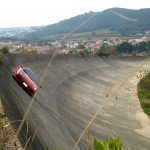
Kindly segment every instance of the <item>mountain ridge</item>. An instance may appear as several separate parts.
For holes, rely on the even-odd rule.
[[[45,26],[43,26],[34,32],[30,33],[31,34],[39,35],[44,36],[54,35],[61,34],[66,34],[71,32],[75,33],[88,32],[100,30],[105,30],[116,31],[122,34],[132,33],[133,34],[139,32],[144,32],[148,30],[150,30],[150,8],[135,10],[123,8],[111,8],[105,10],[101,12],[96,12],[90,11],[90,12],[75,16],[68,19],[63,20],[57,23]]]

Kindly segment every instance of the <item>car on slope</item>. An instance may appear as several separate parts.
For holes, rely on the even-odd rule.
[[[20,66],[19,69],[16,70],[13,74],[14,79],[19,83],[20,83],[29,95],[32,96],[37,92],[40,87],[38,86],[39,82],[38,84],[38,79],[36,75],[28,68],[26,67]]]

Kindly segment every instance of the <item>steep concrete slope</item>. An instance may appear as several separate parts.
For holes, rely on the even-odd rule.
[[[137,67],[144,62],[146,58],[114,57],[109,58],[85,57],[86,58],[63,55],[55,57],[55,58],[50,67],[42,84],[42,86],[36,98],[24,127],[21,132],[19,137],[23,145],[24,145],[28,138],[37,131],[36,137],[31,145],[34,150],[45,148],[46,144],[50,150],[62,146],[67,150],[71,150],[82,132],[96,111],[100,108],[110,95]],[[144,132],[139,131],[143,127],[137,114],[142,111],[136,95],[136,86],[137,80],[135,74],[131,79],[127,80],[119,89],[111,99],[109,103],[97,117],[91,125],[89,129],[91,140],[95,137],[99,139],[104,139],[110,136],[115,137],[120,137],[124,143],[124,147],[128,149],[139,150],[149,150],[150,136]],[[31,100],[31,98],[16,82],[12,77],[12,72],[22,64],[32,69],[40,79],[51,57],[50,55],[5,55],[3,59],[4,63],[0,68],[0,97],[1,97],[7,114],[11,120],[21,120]],[[80,142],[77,149],[87,149],[87,135],[85,135]],[[13,123],[15,130],[18,126],[19,122]],[[149,69],[148,64],[142,70]],[[128,88],[131,90],[126,90]]]

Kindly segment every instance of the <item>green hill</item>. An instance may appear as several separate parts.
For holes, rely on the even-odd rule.
[[[51,25],[44,26],[33,32],[27,35],[38,36],[48,36],[61,34],[65,34],[73,31],[75,33],[90,32],[100,30],[106,30],[118,32],[124,35],[125,34],[130,34],[141,33],[145,31],[150,30],[150,8],[145,9],[135,10],[120,8],[113,8],[100,12],[91,12],[76,16],[69,19],[67,19]]]

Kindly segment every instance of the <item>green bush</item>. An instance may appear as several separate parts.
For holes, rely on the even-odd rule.
[[[26,50],[22,50],[21,53],[24,54],[37,54],[39,52],[36,50],[32,50],[28,51]]]
[[[108,59],[109,54],[103,52],[99,52],[96,54],[100,57],[107,57]]]
[[[119,138],[115,139],[111,138],[106,139],[102,144],[101,142],[96,140],[95,138],[94,141],[94,149],[97,150],[122,150],[122,145],[123,145]]]
[[[101,142],[96,140],[95,138],[94,140],[94,150],[122,150],[123,143],[120,141],[120,138],[114,139],[110,137],[111,138],[106,139],[102,144]],[[53,149],[56,150],[65,150],[61,147],[57,149]],[[46,149],[47,150],[49,150],[47,146]],[[91,145],[89,145],[90,147],[91,150]]]
[[[140,101],[141,107],[142,107],[144,112],[149,116],[150,116],[150,73],[147,73],[147,75],[144,75],[144,76],[140,81],[137,86],[137,88],[138,96]]]
[[[86,55],[84,51],[79,51],[80,56],[85,57],[85,55]]]
[[[9,53],[9,47],[8,46],[4,46],[4,48],[3,46],[1,50],[2,54],[6,54]]]
[[[68,53],[74,55],[84,57],[87,55],[90,55],[91,54],[87,49],[83,49],[79,51],[75,50],[68,51],[70,52]]]

